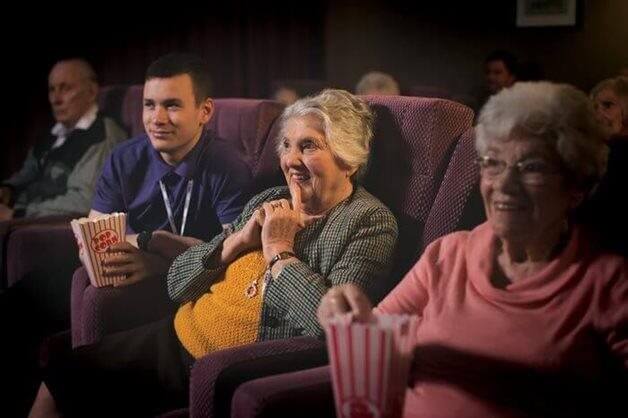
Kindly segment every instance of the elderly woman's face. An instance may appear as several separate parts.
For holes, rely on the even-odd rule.
[[[507,141],[492,141],[481,163],[481,191],[488,220],[497,236],[502,239],[525,243],[530,242],[538,242],[551,231],[562,226],[569,210],[579,202],[577,193],[567,188],[564,177],[561,173],[559,159],[555,151],[551,150],[542,140],[534,138],[513,138]]]
[[[611,88],[600,90],[594,98],[594,107],[598,121],[601,123],[608,135],[615,135],[622,131],[623,123],[623,117],[622,110],[619,98]]]
[[[283,128],[280,150],[280,164],[287,183],[295,182],[301,187],[303,204],[306,210],[315,213],[327,210],[344,198],[348,189],[352,187],[349,177],[352,171],[345,167],[333,155],[330,150],[320,123],[316,117],[307,115],[303,117],[295,117],[286,121]]]

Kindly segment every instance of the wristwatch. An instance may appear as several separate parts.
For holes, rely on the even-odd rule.
[[[274,265],[276,263],[280,260],[284,260],[293,257],[297,257],[295,256],[297,255],[290,251],[282,251],[273,257],[270,261],[268,265],[267,270],[270,271]]]
[[[143,231],[138,234],[137,240],[138,248],[143,251],[148,251],[148,244],[152,237],[153,231]]]

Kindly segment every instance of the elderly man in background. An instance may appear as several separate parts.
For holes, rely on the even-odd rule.
[[[31,148],[21,169],[0,185],[0,221],[21,217],[37,217],[52,215],[89,212],[94,186],[106,156],[116,143],[126,138],[126,134],[114,121],[99,114],[96,100],[98,93],[98,85],[95,72],[88,62],[81,59],[70,59],[57,62],[50,71],[48,84],[49,100],[56,123],[46,138]]]

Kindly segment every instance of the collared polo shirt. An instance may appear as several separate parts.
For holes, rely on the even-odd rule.
[[[184,235],[207,240],[222,230],[221,225],[231,223],[240,213],[249,196],[251,177],[250,171],[237,150],[225,140],[215,137],[206,129],[195,146],[177,166],[168,165],[153,147],[147,135],[143,134],[116,147],[106,163],[96,188],[92,208],[100,213],[127,212],[128,233],[138,233],[144,230],[166,230],[172,233],[159,183],[160,179],[164,184],[169,197],[176,227],[180,232],[188,181],[194,179]]]

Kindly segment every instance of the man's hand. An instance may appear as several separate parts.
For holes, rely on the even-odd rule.
[[[126,241],[109,247],[108,251],[108,256],[102,261],[103,275],[107,276],[126,275],[125,279],[115,282],[113,287],[121,287],[136,283],[145,279],[166,274],[170,264],[169,261],[159,256],[141,251]]]
[[[0,203],[0,221],[5,221],[12,220],[13,218],[14,210],[5,205]]]

